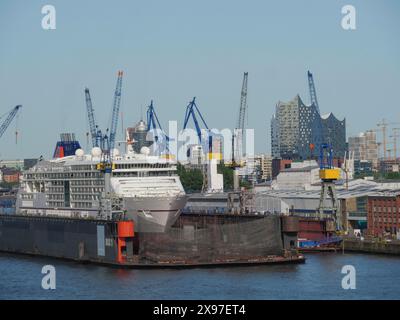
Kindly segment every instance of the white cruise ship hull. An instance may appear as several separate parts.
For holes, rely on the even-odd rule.
[[[179,195],[181,196],[163,197],[128,197],[124,198],[124,205],[127,217],[134,220],[135,224],[135,232],[164,232],[174,224],[178,218],[187,201],[187,195]]]

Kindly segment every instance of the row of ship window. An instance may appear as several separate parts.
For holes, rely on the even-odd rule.
[[[115,164],[115,169],[125,169],[142,168],[168,168],[170,165],[166,163],[165,164],[163,163],[142,163],[138,164]]]
[[[47,173],[32,175],[34,174],[27,174],[26,177],[28,179],[56,179],[77,178],[100,178],[102,173],[98,172],[75,172],[73,173],[51,173],[47,174]]]
[[[71,190],[71,192],[76,193],[99,193],[103,192],[103,188],[77,188],[72,187]],[[54,187],[48,189],[48,193],[52,194],[53,193],[64,193],[64,188],[54,188]]]
[[[176,174],[174,171],[145,171],[143,172],[113,172],[112,175],[114,177],[138,177],[157,176],[172,176]]]
[[[71,204],[72,209],[73,208],[92,208],[92,203],[88,202],[75,202]],[[48,206],[53,207],[64,207],[64,202],[48,201]]]
[[[100,200],[100,196],[98,195],[71,195],[71,200]],[[64,200],[64,195],[58,194],[53,194],[51,195],[47,195],[47,199],[50,200]]]

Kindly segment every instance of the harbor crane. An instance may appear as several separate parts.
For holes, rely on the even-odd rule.
[[[113,160],[114,154],[114,147],[116,138],[116,134],[118,123],[119,112],[121,99],[122,85],[123,72],[118,70],[118,74],[116,86],[114,93],[112,113],[110,131],[107,127],[106,133],[102,137],[102,142],[103,148],[101,154],[100,152],[101,160],[97,165],[97,169],[104,173],[104,200],[101,204],[101,209],[102,215],[108,218],[112,218],[113,208],[113,197],[111,193],[111,174],[114,167]]]
[[[109,141],[108,152],[109,152],[111,156],[115,145],[116,138],[116,134],[118,123],[119,112],[121,100],[122,82],[123,75],[123,71],[119,71],[117,81],[116,88],[114,93],[114,97],[112,113],[111,127],[109,135]]]
[[[98,147],[102,150],[104,155],[110,157],[113,149],[115,145],[117,128],[121,97],[122,85],[123,72],[118,70],[118,74],[116,88],[114,94],[112,113],[110,129],[107,127],[105,135],[97,124],[95,119],[94,110],[89,89],[85,87],[85,96],[87,113],[92,144],[93,147]]]
[[[320,148],[320,165],[319,176],[321,180],[321,190],[319,204],[318,208],[319,216],[322,219],[325,213],[325,209],[331,209],[332,214],[335,220],[337,230],[342,230],[340,218],[337,211],[338,211],[337,204],[338,203],[336,190],[335,187],[335,183],[340,177],[340,171],[338,168],[334,168],[333,163],[333,150],[330,144],[323,143]],[[324,203],[328,194],[331,201],[331,208],[325,208]]]
[[[104,145],[102,144],[103,140],[103,135],[97,124],[95,120],[94,110],[89,90],[88,88],[85,88],[85,95],[87,111],[89,126],[90,133],[92,142],[92,147],[99,147],[104,150]]]
[[[188,122],[192,117],[195,127],[195,128],[199,142],[206,154],[207,158],[211,160],[213,158],[212,149],[212,137],[211,132],[205,120],[195,102],[196,98],[195,96],[192,101],[187,105],[184,122],[183,130],[187,129]],[[203,180],[203,185],[202,189],[204,191],[208,183],[207,178],[206,168],[203,164],[202,168]],[[203,141],[202,132],[197,115],[201,121],[204,126],[207,133],[207,141]]]
[[[199,140],[199,143],[202,144],[202,134],[198,119],[197,118],[196,113],[200,118],[203,124],[207,131],[208,132],[210,131],[209,130],[208,126],[195,102],[196,97],[194,97],[192,101],[187,105],[185,116],[183,129],[185,130],[191,117],[192,117],[193,121],[195,125],[196,132]]]
[[[18,105],[15,107],[10,111],[5,114],[1,117],[0,118],[4,117],[6,114],[7,116],[3,123],[1,124],[0,129],[0,138],[1,138],[18,112],[22,107],[22,105]],[[17,132],[16,130],[16,134],[17,136]]]
[[[244,131],[246,112],[248,107],[247,104],[247,96],[248,76],[248,72],[244,72],[241,95],[238,120],[236,127],[232,135],[232,160],[231,167],[235,168],[236,167],[240,167],[241,159],[243,155],[243,143]]]
[[[317,99],[316,91],[314,82],[312,73],[309,71],[307,72],[308,78],[309,89],[310,95],[310,99],[312,104],[314,104],[318,112],[320,113],[320,111]]]
[[[248,76],[248,72],[244,72],[241,93],[238,121],[237,122],[236,127],[232,133],[231,160],[230,166],[233,170],[234,190],[239,190],[239,181],[238,168],[242,167],[243,165],[242,161],[243,151],[244,124],[245,122],[246,112],[248,107],[247,104],[247,98]]]
[[[148,132],[153,131],[154,133],[154,142],[157,143],[161,143],[165,142],[165,148],[168,153],[169,151],[168,144],[170,140],[170,139],[164,132],[160,123],[156,112],[153,104],[153,100],[151,100],[151,102],[147,110],[147,130]]]

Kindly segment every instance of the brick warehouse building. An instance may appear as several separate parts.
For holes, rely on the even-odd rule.
[[[377,194],[368,196],[368,214],[367,218],[368,224],[367,231],[369,235],[373,235],[375,236],[382,235],[385,233],[396,234],[400,229],[400,192],[384,192]]]

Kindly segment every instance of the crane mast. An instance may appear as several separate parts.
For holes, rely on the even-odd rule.
[[[110,131],[108,145],[108,149],[110,153],[111,154],[115,144],[116,137],[116,133],[118,122],[119,112],[121,99],[122,81],[123,73],[122,71],[118,71],[118,75],[116,87],[114,95],[112,114],[111,126]]]
[[[103,147],[102,144],[102,135],[101,130],[99,130],[95,120],[94,111],[91,98],[90,93],[88,88],[85,88],[85,95],[87,111],[90,133],[93,147]]]
[[[320,111],[317,99],[316,91],[314,82],[312,73],[309,70],[308,73],[308,80],[310,96],[311,103],[314,104],[318,112],[320,113]]]
[[[240,163],[241,159],[243,155],[243,142],[245,121],[247,106],[247,96],[248,76],[248,72],[244,72],[242,87],[240,104],[238,121],[236,127],[234,131],[233,138],[237,143],[232,143],[233,149],[236,148],[236,150],[232,150],[232,162]]]

